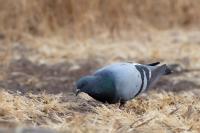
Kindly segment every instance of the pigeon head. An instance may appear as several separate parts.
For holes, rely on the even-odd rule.
[[[89,76],[85,76],[79,79],[76,84],[77,89],[76,92],[76,96],[81,92],[87,93],[87,94],[95,99],[100,101],[103,102],[112,102],[115,96],[115,87],[113,81],[113,79],[108,76],[96,75],[93,75]],[[106,98],[105,96],[106,94]]]
[[[76,86],[77,90],[76,91],[76,97],[80,92],[84,92],[87,93],[87,94],[92,92],[92,90],[95,86],[95,84],[96,80],[97,80],[95,76],[85,76],[81,78],[77,81]]]

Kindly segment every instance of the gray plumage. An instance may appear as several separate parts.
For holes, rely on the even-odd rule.
[[[165,65],[156,66],[160,63],[158,62],[150,64],[144,65],[136,63],[117,63],[106,66],[98,70],[93,74],[89,76],[82,77],[77,83],[77,86],[78,92],[84,92],[88,94],[94,98],[95,99],[104,102],[112,103],[116,103],[120,102],[122,106],[126,101],[127,101],[132,99],[151,87],[159,80],[162,75],[166,75],[170,73],[172,73],[171,72],[168,67],[164,64]]]

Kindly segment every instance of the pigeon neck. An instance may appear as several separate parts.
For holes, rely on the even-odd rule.
[[[92,89],[88,90],[89,91],[88,94],[93,97],[100,101],[104,102],[109,100],[110,101],[112,100],[115,95],[115,87],[114,82],[112,78],[113,77],[107,76],[100,76],[102,75],[98,76],[100,75],[96,76],[93,83],[95,84],[92,85]]]

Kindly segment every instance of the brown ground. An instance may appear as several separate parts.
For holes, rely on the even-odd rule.
[[[199,32],[175,30],[177,31],[168,31],[147,33],[143,36],[132,40],[103,41],[101,40],[88,40],[84,42],[72,42],[66,46],[62,39],[50,38],[37,38],[37,42],[33,46],[22,40],[10,43],[7,54],[2,51],[2,55],[7,60],[3,61],[1,72],[2,74],[0,83],[1,89],[0,96],[1,102],[0,111],[1,125],[11,127],[22,126],[32,126],[47,127],[62,131],[85,132],[87,131],[92,132],[100,131],[98,132],[120,132],[122,131],[127,132],[131,131],[140,132],[164,132],[168,131],[179,132],[198,132],[200,128],[199,116],[200,112],[199,96],[200,92],[199,76],[200,72],[199,68],[200,64],[199,55]],[[118,105],[104,105],[83,94],[79,97],[75,97],[73,90],[73,83],[80,77],[93,71],[101,66],[118,61],[134,61],[144,63],[159,61],[169,64],[178,64],[173,75],[165,77],[150,91],[146,94],[138,97],[129,102],[123,110],[118,109]],[[2,38],[1,42],[2,44],[6,41]]]
[[[0,0],[0,69],[0,128],[10,127],[18,129],[22,127],[43,127],[63,132],[124,132],[160,133],[170,132],[174,133],[185,132],[189,132],[196,133],[200,132],[200,63],[200,57],[199,4],[199,0],[189,1],[185,0],[169,1],[162,0],[158,2],[146,0],[124,1],[117,0],[116,3],[96,0],[94,2],[84,1],[81,5],[79,0],[75,1],[68,0],[36,1],[30,3],[26,0],[17,1],[11,0],[6,1]],[[74,84],[77,79],[84,75],[92,73],[98,68],[107,64],[120,61],[130,61],[142,63],[150,63],[156,61],[168,64],[173,68],[174,72],[172,75],[163,77],[157,85],[151,90],[128,102],[125,108],[120,110],[117,105],[106,105],[94,100],[86,94],[82,94],[76,98],[74,94]]]

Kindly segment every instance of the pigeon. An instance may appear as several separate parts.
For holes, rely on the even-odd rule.
[[[82,77],[76,82],[76,96],[81,92],[87,93],[90,96],[98,101],[111,104],[120,103],[120,108],[124,106],[126,102],[136,97],[143,92],[154,86],[159,79],[164,75],[168,75],[172,72],[166,64],[160,65],[159,66],[160,62],[157,62],[149,64],[143,64],[127,62],[123,62],[119,63],[115,63],[104,67],[99,69],[95,72],[93,74]]]

